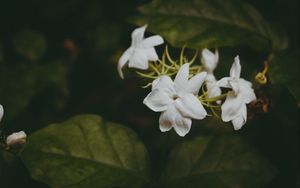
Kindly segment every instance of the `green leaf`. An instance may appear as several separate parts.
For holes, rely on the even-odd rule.
[[[148,159],[147,152],[144,146],[133,131],[123,126],[103,120],[101,117],[94,115],[81,115],[72,118],[62,123],[50,125],[47,127],[30,135],[28,142],[21,156],[25,164],[28,168],[31,174],[35,179],[46,183],[53,187],[105,187],[105,188],[118,186],[121,187],[140,187],[148,178]]]
[[[285,85],[296,99],[298,103],[298,106],[300,106],[300,87],[299,73],[300,75],[299,69],[299,65],[300,57],[299,50],[295,49],[297,50],[289,51],[285,51],[276,55],[275,56],[272,62],[270,63],[269,74],[272,84],[281,84]]]
[[[228,136],[205,136],[197,137],[190,141],[183,142],[178,145],[170,152],[167,166],[163,174],[162,179],[165,183],[165,187],[172,187],[176,188],[183,187],[206,187],[235,188],[239,187],[248,188],[254,188],[261,187],[270,181],[275,176],[275,169],[261,156],[238,136],[226,135]]]
[[[229,0],[225,1],[219,0],[167,0],[163,1],[157,0],[153,0],[152,2],[139,8],[142,15],[133,19],[133,22],[139,25],[149,24],[148,29],[152,32],[162,35],[170,44],[177,47],[181,47],[186,44],[190,48],[207,48],[242,45],[247,45],[258,50],[281,50],[286,48],[288,44],[287,38],[282,32],[277,30],[270,25],[254,7],[244,2],[237,0]]]

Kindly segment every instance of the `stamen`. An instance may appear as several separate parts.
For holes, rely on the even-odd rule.
[[[266,75],[268,71],[269,67],[269,63],[273,60],[274,56],[274,54],[272,53],[270,53],[267,59],[267,60],[264,61],[264,67],[263,71],[258,73],[255,78],[256,82],[258,82],[258,83],[263,85],[267,83],[267,79]]]
[[[149,67],[156,72],[159,77],[161,74],[157,68],[152,64],[149,64]]]
[[[268,61],[265,61],[264,63],[264,67],[263,71],[258,73],[255,78],[255,79],[258,83],[263,85],[267,83],[267,79],[266,75],[268,71],[269,68]]]
[[[184,65],[183,64],[184,58],[184,51],[186,46],[185,44],[182,48],[180,55],[180,66]]]
[[[152,84],[153,83],[149,83],[146,85],[142,86],[143,89],[150,87]]]
[[[156,76],[150,76],[152,75],[142,73],[138,71],[135,72],[139,75],[139,76],[152,79],[156,79],[158,77]]]
[[[166,56],[169,61],[174,67],[178,68],[178,66],[174,60],[173,61],[169,54],[168,47],[166,44],[165,52]]]
[[[191,66],[195,61],[199,53],[199,52],[198,48],[195,53],[190,62],[188,62]]]

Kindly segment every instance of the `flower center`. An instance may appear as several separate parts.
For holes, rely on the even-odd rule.
[[[172,96],[173,101],[174,100],[175,100],[179,98],[179,96],[175,94]]]

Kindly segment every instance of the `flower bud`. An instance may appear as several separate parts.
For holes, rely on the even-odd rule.
[[[26,134],[24,131],[19,131],[21,132],[17,132],[12,134],[7,137],[6,142],[9,147],[16,147],[24,145],[26,142],[27,135]]]

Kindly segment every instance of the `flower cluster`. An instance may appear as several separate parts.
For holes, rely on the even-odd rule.
[[[152,86],[151,92],[145,98],[143,102],[146,106],[155,112],[160,112],[159,127],[162,132],[168,131],[173,128],[179,136],[184,136],[190,131],[192,123],[192,119],[201,120],[205,118],[208,114],[207,109],[217,116],[219,116],[217,112],[221,113],[221,119],[225,122],[231,121],[235,130],[239,130],[247,121],[247,104],[257,99],[256,98],[251,82],[247,81],[240,77],[241,71],[241,66],[239,56],[235,57],[228,77],[217,80],[213,72],[217,66],[219,59],[219,54],[217,50],[214,53],[207,49],[203,49],[201,53],[201,65],[194,65],[198,52],[194,56],[191,61],[184,57],[184,47],[180,55],[179,61],[175,61],[170,57],[167,46],[161,59],[159,59],[154,47],[163,44],[163,37],[156,35],[144,39],[144,33],[147,26],[145,26],[135,29],[132,34],[132,41],[131,45],[122,55],[118,63],[118,71],[121,78],[123,78],[122,68],[128,63],[129,67],[148,71],[146,72],[137,72],[140,76],[150,79],[150,83],[145,86]],[[221,88],[227,88],[227,92],[223,93]]]

